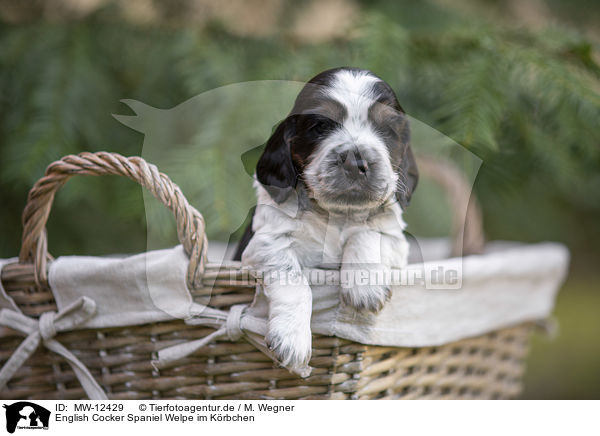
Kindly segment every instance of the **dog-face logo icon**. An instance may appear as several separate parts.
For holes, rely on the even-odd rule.
[[[10,434],[14,433],[17,428],[22,429],[48,429],[50,416],[51,412],[43,407],[31,402],[22,401],[8,405],[4,404],[6,419],[6,429]]]

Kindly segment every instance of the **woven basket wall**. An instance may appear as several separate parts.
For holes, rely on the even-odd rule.
[[[313,335],[312,376],[303,379],[276,365],[269,358],[247,342],[218,341],[157,372],[150,363],[155,351],[185,340],[202,338],[214,330],[185,325],[181,320],[133,327],[96,330],[81,330],[58,334],[56,339],[77,356],[87,367],[111,399],[418,399],[491,399],[512,398],[519,394],[531,325],[526,324],[438,347],[407,348],[368,346],[333,337]],[[203,217],[188,204],[178,187],[156,169],[139,158],[127,158],[111,153],[85,153],[78,156],[68,156],[50,165],[45,176],[32,189],[23,215],[24,233],[19,262],[5,266],[1,279],[6,290],[26,315],[37,317],[42,313],[56,308],[47,280],[48,255],[45,226],[55,192],[74,174],[102,175],[115,174],[126,176],[147,188],[174,213],[180,239],[190,258],[188,285],[195,299],[206,305],[207,295],[211,295],[209,306],[227,310],[232,304],[251,303],[255,287],[220,278],[231,276],[224,269],[234,270],[240,266],[235,261],[225,266],[205,264],[206,242]],[[40,346],[0,393],[0,399],[80,399],[86,396],[70,366],[59,356]],[[447,187],[452,202],[466,207],[469,197],[461,194],[460,181],[453,172],[423,160],[419,162],[421,171],[431,174]],[[23,340],[22,335],[10,329],[0,327],[0,368]],[[465,250],[475,251],[482,241],[478,226],[459,225],[456,232]],[[477,210],[469,207],[470,223],[477,219]]]

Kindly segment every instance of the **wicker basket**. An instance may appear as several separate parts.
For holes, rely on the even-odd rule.
[[[208,328],[187,325],[181,320],[132,327],[61,332],[55,338],[75,355],[89,370],[111,399],[164,399],[168,398],[233,399],[477,399],[512,398],[519,394],[531,324],[524,324],[481,336],[437,347],[407,348],[368,346],[333,337],[314,335],[311,365],[314,369],[309,377],[303,379],[274,364],[270,358],[245,341],[218,341],[156,372],[151,363],[154,352],[184,340],[199,339],[214,331]],[[175,214],[179,238],[189,256],[188,286],[193,296],[204,301],[210,295],[210,306],[224,310],[235,304],[251,303],[255,285],[229,280],[230,272],[241,267],[237,262],[215,265],[205,262],[207,246],[203,218],[186,200],[179,188],[153,166],[136,157],[127,158],[111,153],[84,153],[78,156],[68,156],[50,165],[45,175],[31,190],[23,216],[24,229],[23,244],[18,263],[6,265],[2,270],[2,285],[26,316],[37,317],[56,308],[47,279],[48,255],[45,227],[55,192],[74,174],[99,175],[114,174],[128,177],[145,187]],[[11,379],[0,393],[1,399],[80,399],[86,396],[70,366],[58,355],[40,346]],[[426,161],[420,161],[420,168],[447,186],[453,202],[465,206],[469,201],[453,174]],[[0,326],[0,368],[24,339],[21,333]],[[477,208],[469,207],[470,223],[463,234],[457,230],[458,241],[465,244],[465,250],[475,251],[482,241],[479,227],[473,224],[477,217]]]

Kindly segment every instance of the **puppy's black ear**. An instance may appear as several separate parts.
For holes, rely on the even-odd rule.
[[[277,203],[281,203],[286,200],[296,185],[298,175],[292,161],[290,146],[290,142],[295,134],[295,116],[290,116],[279,124],[267,142],[265,149],[258,162],[256,168],[256,174],[258,180]]]
[[[398,172],[399,178],[398,187],[396,193],[396,197],[404,211],[408,205],[412,195],[417,186],[419,175],[415,159],[409,144],[407,144],[403,155],[400,160],[398,167]]]

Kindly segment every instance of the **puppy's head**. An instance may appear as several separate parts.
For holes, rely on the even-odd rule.
[[[338,68],[321,73],[309,81],[301,91],[289,116],[279,124],[267,143],[256,169],[257,178],[277,203],[284,202],[300,180],[311,196],[323,208],[329,210],[367,209],[377,207],[395,196],[403,208],[407,206],[418,179],[417,168],[409,145],[410,137],[407,118],[390,86],[369,71],[350,68]]]

